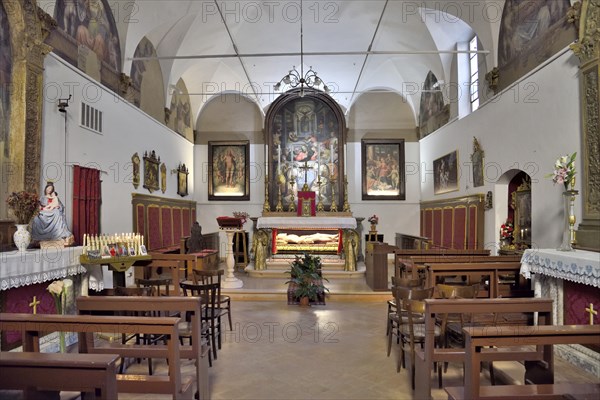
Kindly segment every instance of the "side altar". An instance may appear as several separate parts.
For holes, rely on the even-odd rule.
[[[521,260],[521,273],[525,278],[532,279],[535,297],[553,298],[553,321],[558,325],[583,325],[600,323],[600,318],[596,311],[600,306],[600,254],[596,252],[582,250],[570,251],[560,251],[553,249],[526,249]],[[600,346],[584,346],[575,344],[555,345],[555,351],[560,357],[600,378]]]

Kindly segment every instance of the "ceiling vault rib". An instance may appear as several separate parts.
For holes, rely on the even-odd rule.
[[[386,0],[385,4],[384,4],[378,21],[369,44],[367,52],[371,51],[373,44],[380,27],[389,0]],[[368,52],[365,56],[354,87],[353,92],[351,96],[348,104],[351,104],[354,97],[357,89],[365,67],[367,61],[369,56]]]
[[[218,3],[217,0],[214,0],[215,5],[219,13],[224,26],[231,41],[233,48],[235,52],[235,57],[237,57],[246,77],[247,80],[251,88],[257,103],[260,103],[260,99],[250,78],[242,58],[239,53],[238,48],[228,26],[226,20]]]
[[[300,52],[287,52],[285,53],[247,53],[225,54],[196,55],[178,56],[137,57],[128,57],[127,59],[132,61],[161,60],[177,60],[200,59],[235,58],[287,57],[294,56],[301,56]],[[426,55],[449,54],[460,54],[475,53],[467,50],[422,50],[400,51],[371,51],[366,51],[325,52],[304,52],[304,55],[315,56],[337,56],[376,55]],[[491,52],[488,50],[481,50],[476,53],[487,55]]]

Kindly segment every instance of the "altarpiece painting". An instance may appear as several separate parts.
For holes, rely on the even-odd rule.
[[[364,139],[361,141],[362,169],[362,200],[405,200],[404,147],[404,139]]]
[[[345,123],[342,112],[332,99],[327,96],[316,93],[300,97],[295,92],[281,97],[274,102],[267,116],[267,154],[269,186],[269,203],[272,210],[276,208],[280,190],[282,203],[285,210],[289,209],[290,204],[297,203],[299,190],[315,192],[317,201],[322,203],[325,211],[329,211],[335,198],[336,205],[341,205],[343,201],[344,179],[344,163]]]
[[[249,141],[212,141],[208,143],[209,160],[208,165],[208,200],[249,200],[250,196],[249,169]]]

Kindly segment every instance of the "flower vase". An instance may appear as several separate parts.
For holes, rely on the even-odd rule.
[[[371,232],[377,232],[377,225],[375,224],[371,224],[370,231]]]
[[[13,239],[15,244],[19,251],[23,252],[27,249],[31,241],[31,235],[28,229],[28,224],[16,224],[17,230],[13,235]]]
[[[574,211],[575,203],[575,199],[578,192],[577,190],[566,190],[563,194],[564,216],[564,224],[563,229],[562,242],[557,250],[562,251],[573,251],[573,245],[575,242],[575,236],[574,227],[576,220]]]

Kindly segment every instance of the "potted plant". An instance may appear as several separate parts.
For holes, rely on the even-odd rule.
[[[315,256],[305,253],[303,257],[297,256],[291,265],[291,270],[286,272],[291,275],[286,284],[294,284],[294,296],[300,300],[300,305],[309,305],[310,301],[316,301],[319,295],[330,290],[323,285],[323,281],[329,281],[322,277],[321,268],[321,261],[320,257]]]

